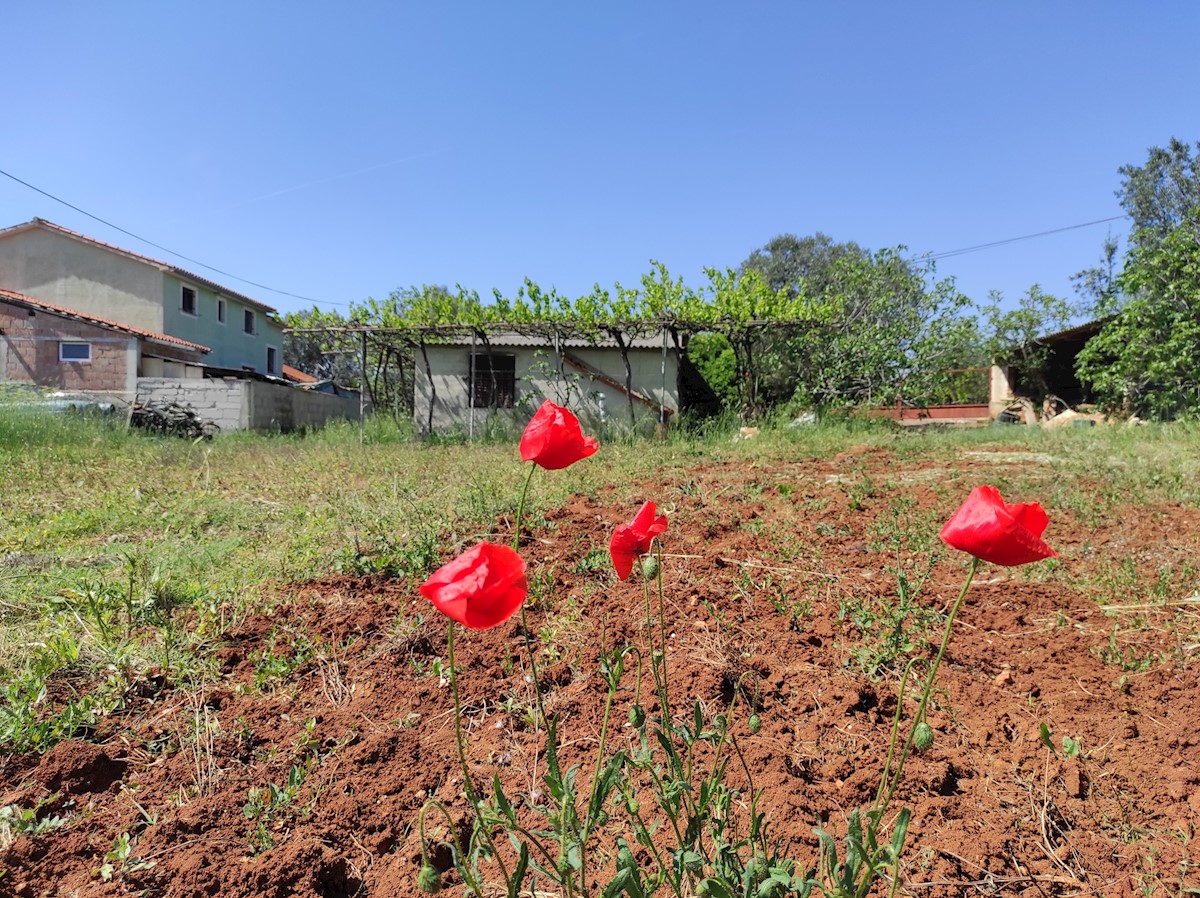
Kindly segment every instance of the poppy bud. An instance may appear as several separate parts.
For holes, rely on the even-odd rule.
[[[930,748],[934,742],[934,731],[925,721],[921,721],[915,728],[913,734],[913,744],[918,752],[923,752]]]
[[[630,724],[635,727],[640,729],[645,724],[645,710],[639,705],[635,705],[630,708],[629,716]]]
[[[751,734],[757,734],[761,728],[761,718],[756,714],[752,714],[748,721],[748,726]]]
[[[421,868],[418,875],[418,885],[419,889],[422,893],[433,894],[440,892],[442,883],[440,873],[436,868],[428,864],[424,864]]]
[[[647,555],[642,558],[642,569],[644,577],[648,580],[654,579],[658,574],[660,567],[657,557],[653,555]]]

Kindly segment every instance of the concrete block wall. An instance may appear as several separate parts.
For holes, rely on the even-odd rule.
[[[211,420],[225,432],[249,429],[260,431],[284,431],[322,426],[332,420],[358,420],[359,400],[303,390],[286,385],[232,378],[194,379],[138,378],[138,400],[142,402],[177,402],[191,406],[203,420]]]
[[[137,384],[138,402],[164,404],[172,402],[188,405],[194,409],[203,421],[214,421],[225,432],[247,429],[249,425],[246,391],[251,382],[232,378],[197,379],[163,378],[139,378]]]
[[[331,420],[348,420],[357,421],[359,417],[359,399],[299,389],[291,386],[259,381],[247,383],[248,408],[247,415],[251,429],[267,431],[276,430],[286,431],[322,426]]]

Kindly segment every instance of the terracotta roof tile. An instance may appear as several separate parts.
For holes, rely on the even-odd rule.
[[[194,350],[203,353],[209,353],[211,348],[173,336],[145,330],[116,322],[107,319],[53,304],[18,293],[0,288],[0,300],[43,311],[63,317],[71,318],[102,327],[123,332],[149,340]]]
[[[282,367],[282,374],[288,379],[300,383],[315,383],[319,382],[317,378],[285,363]]]

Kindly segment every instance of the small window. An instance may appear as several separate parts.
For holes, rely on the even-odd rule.
[[[250,310],[244,310],[244,322],[243,326],[245,334],[254,335],[256,332],[256,324],[254,311]]]
[[[91,350],[90,343],[82,342],[62,342],[60,345],[60,361],[75,362],[91,362]]]
[[[277,364],[277,351],[275,347],[267,347],[266,354],[266,369],[268,374],[273,375],[278,375]]]
[[[473,388],[471,402],[472,408],[513,408],[515,399],[516,386],[515,369],[515,355],[491,353],[476,353],[471,358]]]
[[[181,286],[181,310],[184,314],[193,315],[197,315],[197,295],[195,289],[187,286]]]
[[[217,321],[222,324],[226,324],[227,311],[226,300],[218,298],[217,303]]]

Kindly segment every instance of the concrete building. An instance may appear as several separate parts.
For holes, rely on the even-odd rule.
[[[61,308],[147,332],[172,337],[210,348],[204,364],[218,368],[244,370],[275,376],[282,374],[283,331],[273,308],[181,268],[94,239],[37,217],[28,222],[0,230],[0,287]]]
[[[470,437],[497,431],[519,431],[545,398],[568,406],[592,432],[640,430],[650,432],[669,424],[679,408],[679,365],[674,347],[664,348],[663,335],[630,339],[627,353],[632,374],[632,390],[626,390],[626,372],[620,351],[614,340],[559,339],[557,346],[544,338],[517,334],[489,334],[488,344],[467,337],[445,338],[439,343],[427,343],[425,353],[417,352],[414,376],[414,424],[418,433],[460,432]]]

